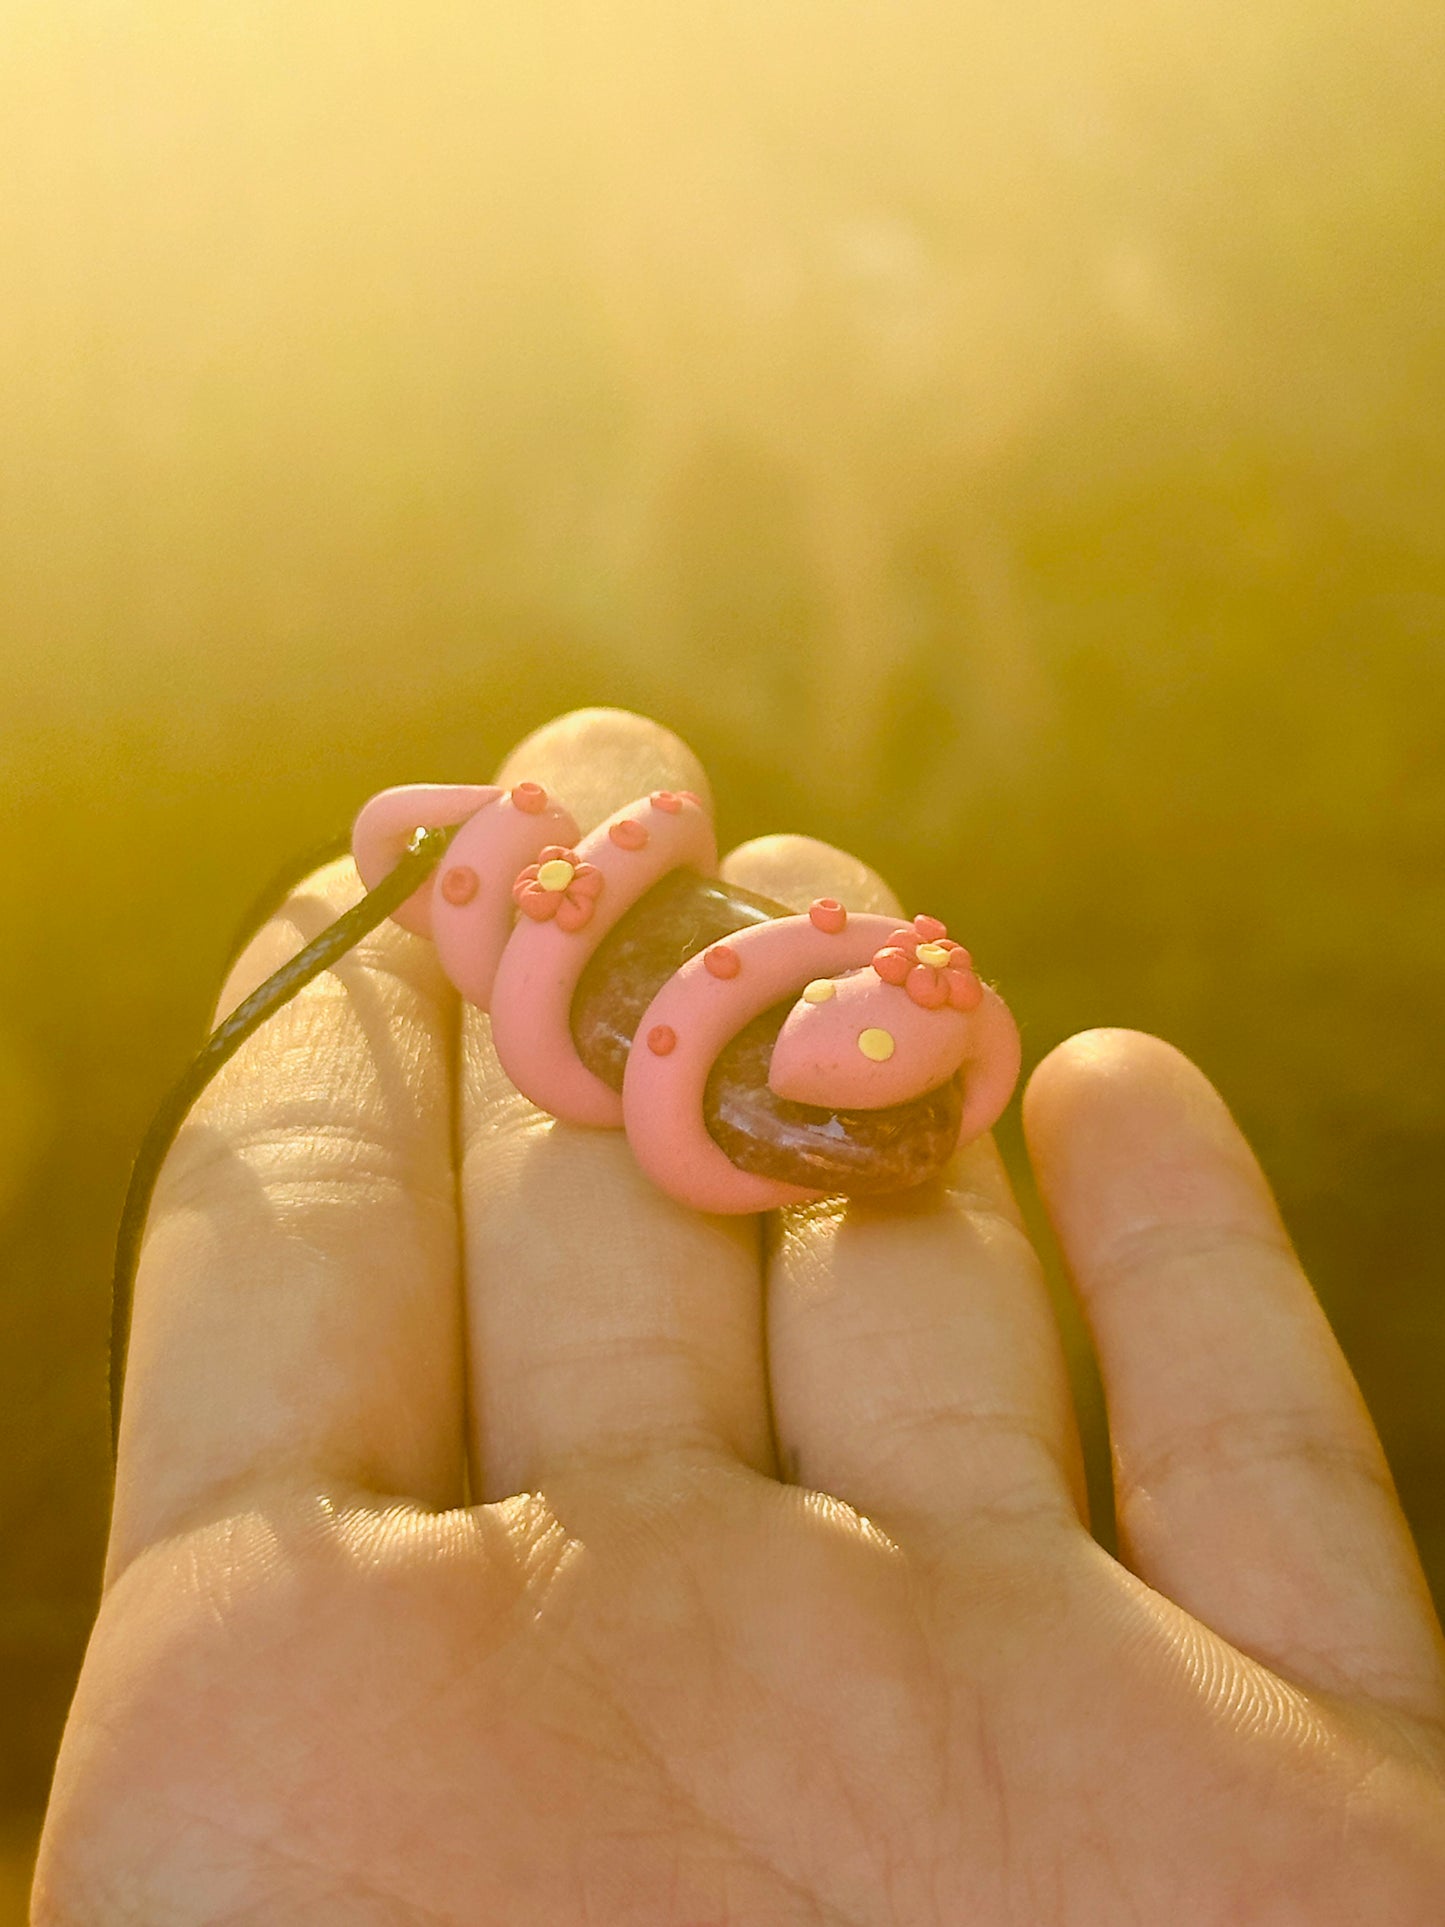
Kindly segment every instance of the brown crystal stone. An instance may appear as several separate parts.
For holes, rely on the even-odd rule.
[[[703,1111],[709,1134],[740,1169],[835,1195],[865,1195],[895,1191],[921,1182],[939,1170],[956,1144],[963,1097],[957,1078],[906,1104],[879,1110],[835,1110],[782,1100],[767,1087],[768,1064],[790,1002],[760,1015],[723,1049],[707,1081]],[[621,1089],[627,1054],[644,1012],[659,988],[689,957],[747,926],[789,914],[786,905],[689,870],[678,870],[661,880],[601,942],[580,979],[569,1016],[573,1037],[583,1062],[614,1089]]]
[[[703,1110],[709,1134],[740,1169],[833,1194],[860,1196],[906,1189],[937,1173],[957,1143],[963,1095],[957,1078],[906,1104],[875,1110],[824,1109],[780,1098],[767,1086],[768,1066],[778,1032],[791,1006],[779,1005],[756,1019],[724,1048],[707,1080]]]
[[[621,1090],[627,1054],[643,1013],[663,984],[688,958],[742,928],[789,914],[784,905],[685,868],[670,872],[629,911],[599,945],[583,972],[570,1009],[570,1028],[582,1062],[615,1090]]]

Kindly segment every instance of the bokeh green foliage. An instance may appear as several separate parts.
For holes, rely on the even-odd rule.
[[[335,830],[384,782],[482,778],[513,738],[559,708],[593,700],[646,708],[688,735],[712,768],[727,838],[792,826],[853,846],[962,933],[1019,1011],[1029,1059],[1095,1022],[1156,1029],[1198,1057],[1252,1134],[1380,1422],[1437,1589],[1445,1585],[1440,998],[1445,976],[1445,371],[1438,306],[1445,247],[1438,94],[1445,29],[1435,0],[1343,9],[1320,0],[1124,0],[990,9],[949,0],[653,0],[476,8],[432,0],[193,8],[174,0],[8,0],[0,40],[0,942],[0,1808],[38,1803],[94,1601],[106,1495],[103,1386],[108,1250],[130,1153],[160,1091],[200,1033],[237,918],[275,866]],[[1098,1400],[1071,1324],[1101,1494]]]

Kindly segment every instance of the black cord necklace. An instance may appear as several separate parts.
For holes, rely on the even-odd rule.
[[[246,1039],[313,978],[332,965],[410,896],[445,854],[460,825],[415,831],[402,858],[380,883],[256,989],[215,1029],[164,1099],[145,1134],[132,1169],[118,1229],[113,1270],[109,1387],[111,1458],[115,1458],[136,1271],[149,1206],[161,1166],[189,1112],[205,1088]]]

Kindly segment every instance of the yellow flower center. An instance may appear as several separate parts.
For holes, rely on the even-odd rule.
[[[807,984],[802,991],[803,1000],[811,1004],[820,1004],[833,998],[836,993],[836,984],[831,979],[816,979]]]
[[[947,965],[950,953],[941,943],[928,942],[919,945],[916,953],[918,961],[933,968],[942,968]]]
[[[863,1030],[858,1039],[858,1046],[863,1055],[872,1061],[879,1062],[887,1061],[893,1055],[895,1048],[895,1040],[889,1032],[881,1028],[871,1027]]]
[[[562,859],[553,859],[542,864],[538,872],[537,881],[543,889],[552,892],[565,891],[574,880],[575,872],[574,864]]]

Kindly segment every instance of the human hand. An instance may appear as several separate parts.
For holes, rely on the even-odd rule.
[[[554,1125],[505,1084],[478,1012],[458,1009],[426,943],[386,925],[255,1035],[198,1104],[158,1186],[138,1285],[105,1594],[62,1747],[35,1885],[39,1926],[443,1922],[545,1927],[1206,1927],[1367,1922],[1419,1927],[1445,1920],[1445,1662],[1439,1630],[1374,1431],[1246,1146],[1205,1078],[1166,1044],[1130,1031],[1085,1033],[1046,1057],[1024,1097],[1031,1160],[1092,1329],[1110,1402],[1122,1564],[1090,1537],[1065,1366],[1039,1265],[992,1143],[966,1149],[945,1185],[876,1205],[812,1206],[768,1225],[691,1214],[642,1180],[621,1135]],[[556,721],[513,752],[503,778],[535,777],[563,792],[584,825],[639,792],[706,784],[676,739],[614,711]],[[797,907],[826,892],[859,909],[897,909],[881,882],[850,857],[798,837],[734,851],[725,874]],[[222,998],[230,1007],[357,893],[349,862],[313,878],[247,949]]]

